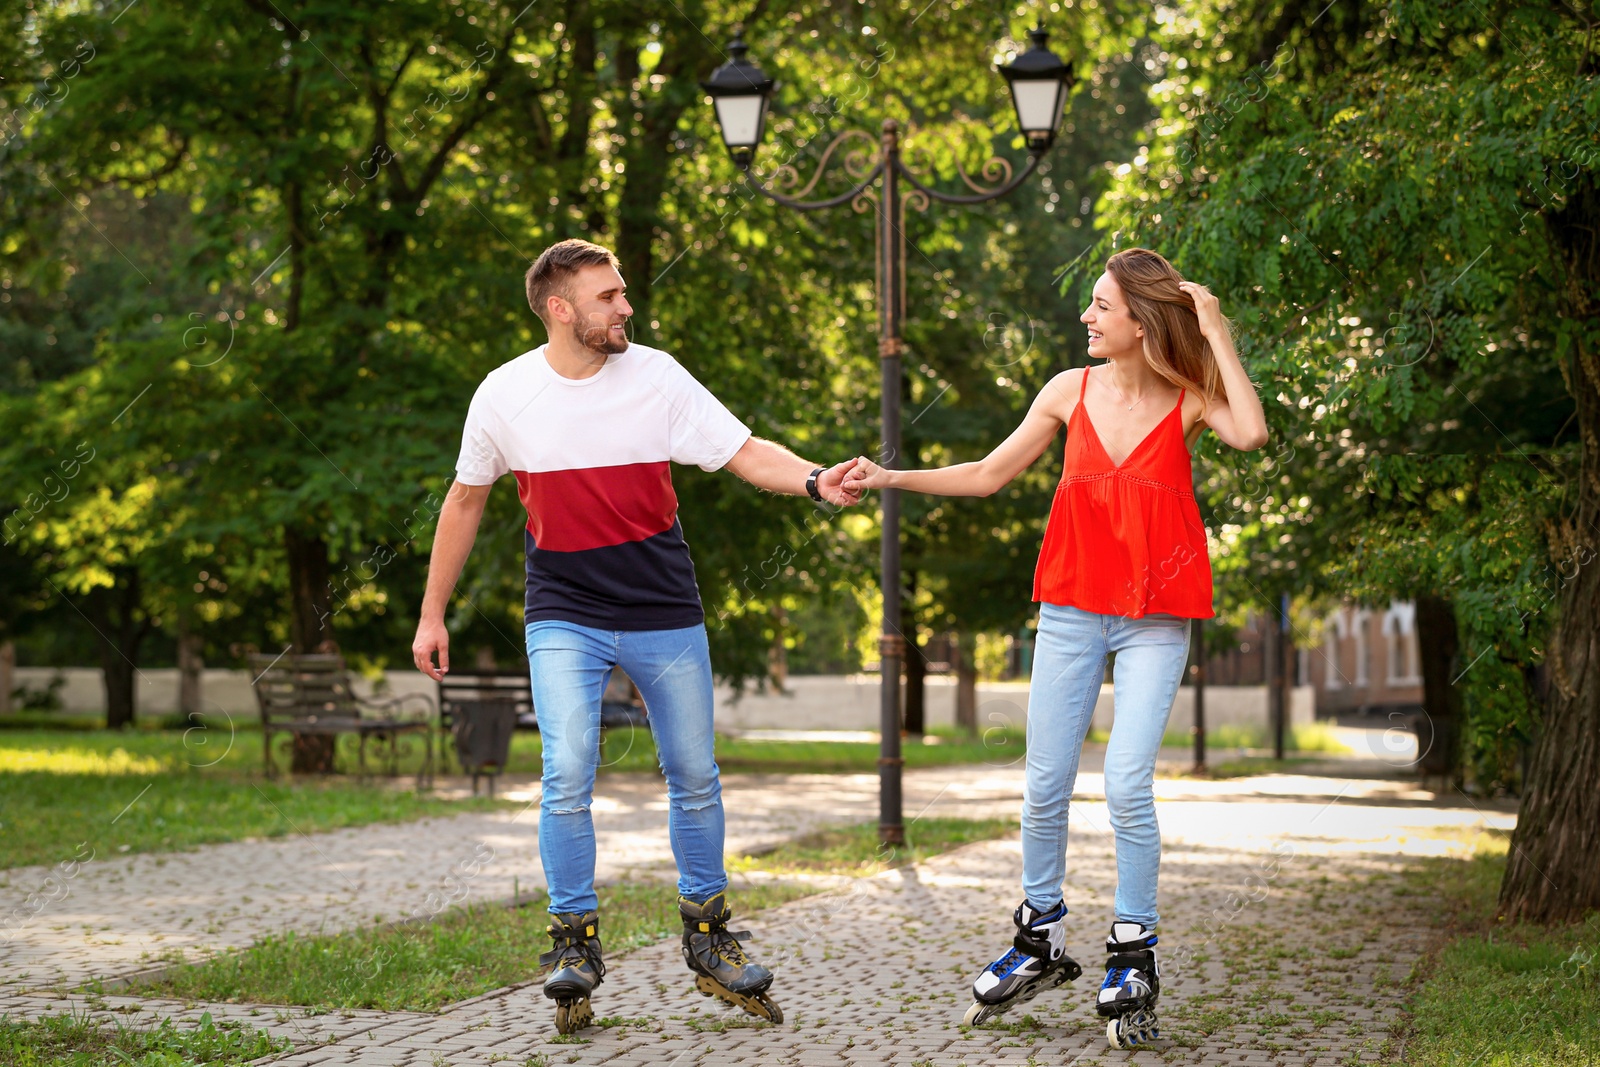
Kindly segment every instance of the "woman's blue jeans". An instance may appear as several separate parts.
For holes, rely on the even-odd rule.
[[[1105,759],[1104,789],[1115,840],[1118,880],[1114,904],[1116,919],[1152,926],[1157,922],[1157,888],[1160,860],[1160,836],[1153,793],[1155,761],[1187,659],[1190,621],[1170,615],[1152,615],[1137,619],[1095,614],[1071,607],[1041,603],[1029,697],[1025,789],[1022,817],[1023,887],[1027,901],[1042,912],[1063,899],[1069,803],[1074,787],[1080,756],[1103,680],[1107,656],[1114,654],[1114,722]]]
[[[714,758],[712,677],[705,626],[659,631],[604,631],[559,620],[528,623],[526,637],[534,703],[543,742],[543,784],[539,830],[540,852],[549,892],[551,913],[581,913],[598,908],[595,887],[596,842],[590,808],[598,761],[602,696],[612,667],[620,665],[642,694],[667,787],[669,837],[679,871],[678,893],[698,903],[724,890],[729,883],[723,866],[724,820],[718,768]]]

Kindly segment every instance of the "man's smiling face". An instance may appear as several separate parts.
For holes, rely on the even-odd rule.
[[[617,354],[625,351],[629,345],[626,327],[633,310],[625,298],[625,284],[617,269],[608,265],[594,265],[580,269],[570,281],[570,296],[561,298],[567,315],[562,316],[580,347],[601,355]]]

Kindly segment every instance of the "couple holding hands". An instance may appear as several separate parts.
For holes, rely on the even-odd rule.
[[[1066,952],[1065,862],[1067,809],[1108,654],[1114,654],[1115,719],[1105,759],[1105,792],[1116,840],[1118,878],[1105,979],[1096,999],[1114,1047],[1127,1047],[1155,1036],[1157,886],[1160,846],[1152,786],[1157,751],[1187,658],[1189,620],[1213,615],[1207,540],[1192,489],[1190,450],[1208,427],[1232,448],[1258,449],[1267,439],[1265,417],[1214,297],[1150,250],[1128,249],[1111,256],[1082,317],[1097,366],[1061,371],[1040,392],[1018,429],[982,460],[931,470],[891,470],[862,457],[823,469],[752,433],[669,354],[628,341],[629,306],[615,256],[602,246],[570,239],[548,248],[526,273],[527,299],[548,330],[549,342],[490,372],[469,406],[455,480],[439,519],[413,654],[417,668],[437,680],[450,668],[444,613],[476,535],[492,482],[512,473],[527,513],[525,638],[544,751],[539,843],[550,899],[553,968],[544,985],[563,1034],[592,1022],[589,996],[605,975],[594,886],[596,843],[590,807],[597,766],[601,695],[613,667],[620,666],[641,690],[666,782],[685,959],[701,990],[776,1023],[783,1015],[768,995],[774,976],[748,957],[728,922],[721,790],[713,749],[713,684],[702,606],[669,472],[672,462],[729,470],[759,488],[847,506],[868,490],[890,488],[948,496],[985,496],[1002,489],[1067,430],[1063,475],[1050,511],[1032,594],[1040,609],[1028,714],[1021,902],[1012,946],[977,976],[965,1022],[974,1025],[1082,973]]]

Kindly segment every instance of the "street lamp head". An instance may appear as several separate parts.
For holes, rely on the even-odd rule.
[[[1071,68],[1047,47],[1048,33],[1041,25],[1028,32],[1032,47],[1011,63],[999,69],[1008,82],[1020,126],[1031,152],[1039,154],[1048,150],[1058,130],[1067,95],[1076,81]]]
[[[737,37],[728,46],[729,61],[717,68],[709,79],[700,84],[712,96],[722,138],[736,164],[742,168],[748,168],[763,136],[765,117],[769,100],[776,86],[757,66],[744,58],[748,50],[741,38]]]

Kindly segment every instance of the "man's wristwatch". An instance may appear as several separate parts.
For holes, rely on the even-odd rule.
[[[818,488],[818,478],[826,468],[818,467],[806,478],[805,487],[808,494],[815,502],[821,503],[825,502]]]

